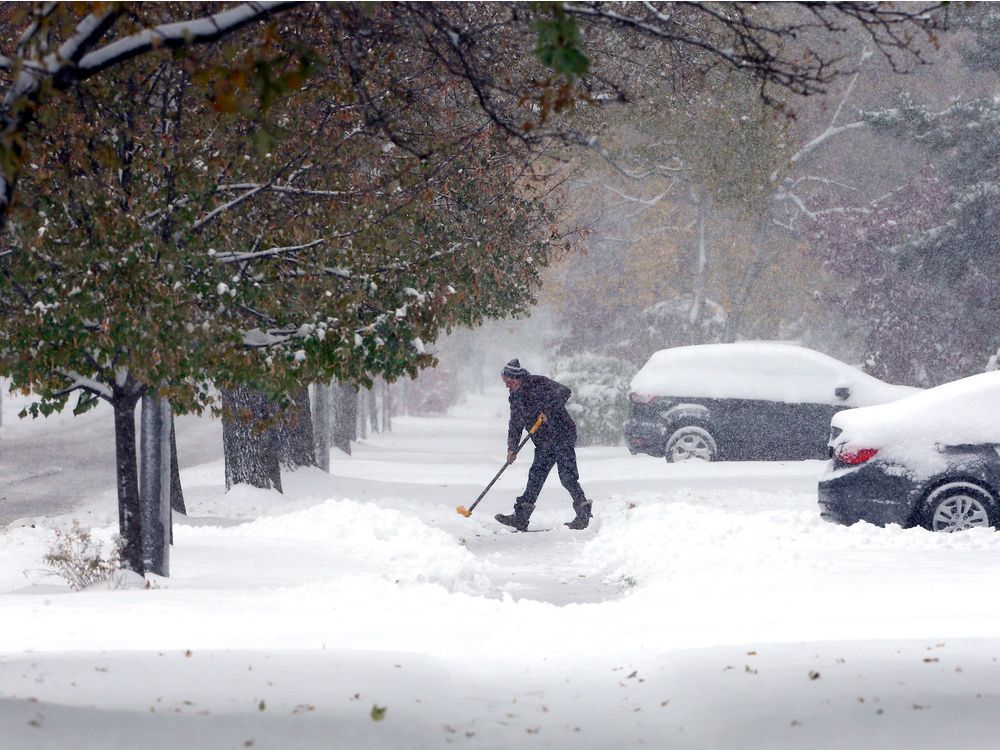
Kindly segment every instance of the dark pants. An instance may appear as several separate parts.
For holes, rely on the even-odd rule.
[[[575,451],[575,442],[558,442],[551,444],[535,445],[534,460],[529,470],[527,487],[522,495],[515,501],[515,515],[527,521],[531,514],[540,491],[553,466],[557,466],[560,482],[572,498],[574,511],[579,515],[591,516],[590,505],[580,484]]]

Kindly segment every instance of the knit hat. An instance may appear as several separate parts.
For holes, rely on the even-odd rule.
[[[511,378],[521,380],[528,376],[529,372],[521,366],[518,359],[514,358],[508,362],[501,372],[502,377]]]

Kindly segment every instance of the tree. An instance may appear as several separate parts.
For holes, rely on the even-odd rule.
[[[857,284],[852,294],[866,318],[881,308],[882,318],[873,319],[867,357],[875,374],[921,385],[935,384],[979,371],[1000,342],[1000,264],[993,246],[1000,224],[995,197],[1000,190],[1000,173],[995,156],[1000,152],[999,105],[991,98],[956,101],[939,112],[915,102],[910,94],[902,93],[893,107],[862,111],[862,121],[883,138],[922,150],[932,159],[933,170],[889,195],[819,221],[822,244],[831,260]],[[1000,18],[992,7],[971,8],[961,16],[962,25],[975,33],[964,50],[967,63],[981,74],[1000,72],[995,37]]]
[[[42,395],[32,413],[48,414],[79,390],[81,412],[103,397],[114,406],[117,427],[120,517],[129,567],[142,571],[132,415],[139,398],[154,391],[183,412],[212,405],[211,382],[229,391],[247,388],[287,401],[308,381],[336,377],[364,383],[375,372],[394,379],[432,361],[424,346],[444,327],[525,309],[532,299],[532,288],[552,252],[546,208],[529,176],[498,142],[458,111],[443,127],[452,145],[432,157],[414,155],[373,132],[366,135],[364,113],[337,96],[348,72],[338,70],[316,77],[304,96],[272,102],[271,152],[259,154],[260,141],[239,137],[220,142],[214,135],[222,127],[250,136],[237,101],[230,112],[190,102],[192,80],[208,73],[165,56],[121,68],[77,92],[74,118],[66,123],[47,111],[38,121],[39,137],[49,140],[48,152],[24,182],[3,272],[0,361],[19,387],[31,387]],[[274,78],[301,76],[301,61],[269,46],[254,53],[254,60],[272,53]],[[259,407],[246,392],[222,407],[243,413]],[[259,455],[271,454],[265,432]],[[280,477],[272,470],[270,486],[280,486]],[[234,69],[226,57],[217,70]],[[230,482],[246,475],[233,470]]]
[[[276,425],[280,418],[280,413],[268,398],[265,392],[241,385],[223,390],[223,408],[228,416],[223,422],[223,439],[225,458],[225,474],[227,490],[237,484],[247,484],[264,489],[274,489],[281,493],[281,455]]]
[[[338,383],[334,387],[334,419],[332,441],[334,447],[349,455],[351,454],[351,443],[357,440],[357,416],[358,388],[352,384]]]
[[[840,301],[841,313],[861,324],[866,332],[864,362],[866,371],[884,380],[927,387],[981,370],[990,350],[983,347],[996,332],[978,326],[975,310],[983,305],[989,282],[973,271],[958,283],[945,286],[926,277],[918,266],[901,261],[897,250],[910,235],[938,227],[949,210],[948,190],[941,178],[931,171],[877,201],[849,210],[822,215],[814,224],[814,247],[821,253],[827,268],[849,284]]]
[[[318,467],[324,471],[329,473],[329,456],[332,428],[331,422],[332,410],[332,396],[331,387],[325,383],[313,383],[312,388],[312,408],[314,428],[314,449]]]
[[[724,279],[723,264],[741,269],[754,257],[755,245],[729,238],[756,236],[744,227],[758,225],[770,199],[773,180],[785,168],[785,127],[774,111],[761,103],[751,80],[741,75],[710,75],[674,86],[655,81],[615,128],[607,143],[617,171],[593,162],[580,168],[594,187],[577,189],[585,204],[577,206],[578,220],[588,228],[589,258],[569,264],[567,273],[550,276],[563,288],[561,304],[570,352],[587,349],[625,357],[639,365],[654,351],[665,346],[719,341],[726,331],[727,313],[736,303],[743,279]]]

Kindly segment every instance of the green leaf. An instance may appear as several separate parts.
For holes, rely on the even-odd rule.
[[[375,704],[373,704],[371,711],[371,717],[373,721],[380,721],[384,719],[388,707],[383,706],[381,707]]]
[[[76,405],[73,410],[73,414],[76,416],[84,413],[95,407],[98,402],[98,398],[92,393],[84,391],[80,395]]]
[[[253,134],[253,139],[254,145],[259,155],[263,156],[271,151],[274,143],[273,139],[270,133],[264,126],[255,130]]]
[[[534,51],[535,55],[542,64],[571,80],[576,76],[585,74],[589,67],[589,61],[583,51],[582,39],[575,19],[566,15],[564,11],[557,6],[552,6],[552,18],[538,18],[532,24],[538,36]]]

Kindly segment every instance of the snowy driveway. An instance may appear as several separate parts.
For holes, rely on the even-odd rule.
[[[151,747],[254,748],[608,747],[614,745],[692,748],[994,748],[1000,707],[999,535],[984,529],[947,537],[913,529],[831,526],[818,518],[814,488],[822,463],[673,465],[613,448],[580,449],[581,482],[595,502],[596,523],[582,533],[561,526],[572,515],[568,498],[553,476],[542,495],[532,525],[547,532],[519,534],[498,527],[491,514],[508,508],[523,484],[531,456],[522,456],[468,520],[454,511],[473,500],[504,459],[505,399],[495,394],[470,401],[450,417],[396,419],[393,432],[364,442],[352,457],[334,456],[330,476],[303,470],[287,478],[285,496],[241,488],[224,496],[218,461],[183,471],[191,517],[177,526],[171,576],[151,590],[69,592],[37,572],[53,526],[69,518],[7,526],[0,544],[0,747],[97,749],[116,744]],[[113,530],[116,513],[111,494],[80,510],[107,535]]]

